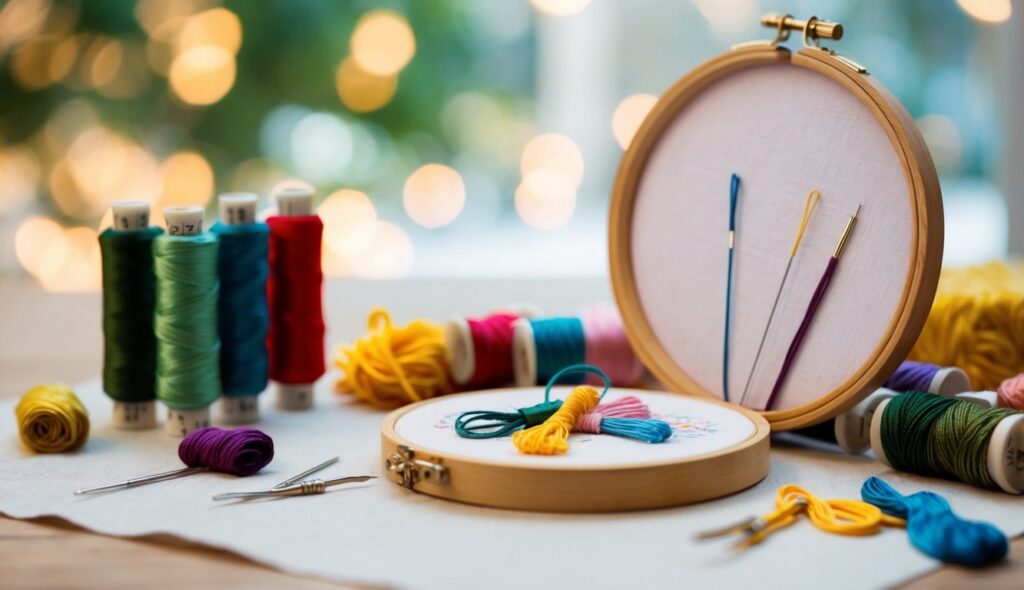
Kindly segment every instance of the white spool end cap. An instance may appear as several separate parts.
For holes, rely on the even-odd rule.
[[[882,420],[886,407],[892,398],[882,400],[875,410],[871,422],[871,432],[870,436],[871,442],[871,447],[877,459],[886,466],[892,468],[892,466],[885,453],[881,440],[881,428]]]
[[[278,215],[286,217],[308,216],[313,214],[313,204],[314,192],[311,187],[286,187],[276,191],[273,196],[277,203]]]
[[[112,222],[112,228],[119,231],[140,231],[145,229],[149,226],[150,209],[150,205],[147,201],[135,200],[118,200],[113,202],[111,206]]]
[[[526,319],[520,319],[514,325],[512,348],[513,348],[513,365],[516,386],[527,387],[537,385],[537,356],[533,330],[531,324]]]
[[[183,437],[198,429],[205,428],[210,426],[210,408],[205,408],[185,410],[168,408],[168,416],[165,426],[165,431],[168,435],[176,437]]]
[[[277,404],[280,409],[291,411],[302,411],[312,409],[314,400],[314,388],[313,384],[289,384],[279,383],[276,385],[277,393]]]
[[[151,429],[157,427],[156,406],[156,401],[130,402],[123,402],[115,401],[113,405],[112,424],[117,430],[134,431]]]
[[[467,383],[472,377],[475,370],[475,350],[471,332],[468,322],[463,316],[454,315],[445,326],[446,359],[451,370],[453,380],[460,385]]]
[[[895,391],[885,388],[879,388],[855,406],[848,412],[837,417],[835,421],[835,433],[837,442],[844,451],[853,454],[861,454],[871,447],[871,434],[873,417],[877,408],[882,402],[898,395]]]
[[[1016,413],[1003,418],[997,425],[990,439],[987,452],[987,465],[992,479],[1005,491],[1012,494],[1019,494],[1024,493],[1024,414]]]
[[[259,403],[258,396],[224,396],[220,398],[220,418],[224,423],[235,425],[251,424],[259,421]]]
[[[164,208],[164,213],[168,234],[174,236],[182,236],[199,234],[203,232],[204,211],[203,208],[196,206],[174,206]]]
[[[953,395],[971,391],[971,386],[969,378],[965,372],[957,367],[943,367],[934,375],[929,387],[928,391],[945,397],[952,397]]]
[[[257,219],[257,211],[258,197],[255,193],[243,192],[224,193],[218,197],[218,206],[219,220],[226,225],[242,225],[254,223]]]
[[[955,395],[955,399],[978,405],[987,408],[994,408],[998,407],[998,396],[996,392],[992,391],[984,391],[980,392],[972,392],[962,393]]]

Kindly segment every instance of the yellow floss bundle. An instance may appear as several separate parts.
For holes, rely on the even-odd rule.
[[[580,386],[574,389],[556,412],[541,424],[515,433],[512,438],[513,443],[523,454],[534,454],[549,455],[566,453],[569,448],[567,441],[570,433],[578,418],[594,409],[600,401],[600,395],[594,387]]]
[[[45,384],[33,387],[23,395],[15,409],[21,439],[26,446],[38,453],[56,453],[76,450],[84,445],[88,437],[90,424],[88,414],[82,403],[68,386],[61,384]]]
[[[955,366],[965,370],[975,388],[994,391],[1000,383],[1024,370],[1024,264],[1009,264],[1001,262],[992,262],[983,265],[944,269],[941,275],[935,300],[924,328],[910,355],[911,359],[947,366]]]
[[[362,400],[379,408],[392,408],[450,393],[453,389],[446,360],[443,327],[425,320],[416,320],[403,327],[394,327],[389,312],[380,308],[374,308],[368,318],[368,333],[352,345],[343,344],[337,347],[333,356],[334,364],[345,373],[337,384],[337,391],[353,394]]]

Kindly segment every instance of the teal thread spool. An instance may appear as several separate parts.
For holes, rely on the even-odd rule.
[[[219,237],[218,258],[218,276],[220,283],[218,314],[219,337],[221,342],[220,365],[223,396],[220,400],[221,419],[230,424],[249,424],[259,420],[258,395],[266,388],[268,380],[268,356],[266,342],[269,317],[266,295],[268,268],[269,229],[267,224],[256,221],[257,197],[254,193],[227,193],[219,197],[219,220],[210,230]]]
[[[580,318],[570,317],[556,317],[537,319],[522,319],[516,323],[513,338],[513,362],[516,385],[522,387],[546,384],[556,373],[566,367],[586,363],[586,346],[583,324]],[[584,376],[580,374],[563,380],[564,384],[576,385],[583,382]]]
[[[103,389],[113,401],[112,425],[120,430],[143,430],[156,427],[155,361],[156,357],[156,341],[153,329],[155,298],[155,277],[153,269],[152,243],[163,232],[158,228],[149,227],[149,204],[144,201],[123,200],[112,203],[112,227],[104,231],[99,238],[102,257],[104,353]]]
[[[1024,493],[1024,413],[986,407],[973,399],[951,399],[921,392],[908,392],[900,396],[883,401],[875,411],[871,424],[871,445],[878,460],[890,467],[921,474],[945,477],[1014,494]]]
[[[156,281],[156,307],[154,324],[157,341],[157,398],[169,408],[165,431],[172,436],[183,436],[210,425],[210,406],[221,393],[217,312],[219,284],[217,272],[218,239],[217,235],[203,232],[203,210],[199,207],[169,207],[164,210],[168,233],[154,241],[154,254]]]

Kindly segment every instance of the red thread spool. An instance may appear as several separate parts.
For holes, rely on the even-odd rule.
[[[446,327],[446,344],[448,363],[452,373],[453,380],[463,389],[478,389],[509,384],[513,381],[512,338],[514,330],[513,324],[522,316],[511,312],[498,312],[483,318],[465,318],[458,316],[451,319]]]
[[[322,307],[322,291],[321,244],[324,223],[312,213],[312,192],[307,189],[286,189],[276,194],[282,215],[267,218],[270,231],[268,297],[270,320],[267,341],[269,357],[269,378],[280,384],[278,402],[284,409],[307,409],[312,407],[312,384],[325,373],[325,326]]]

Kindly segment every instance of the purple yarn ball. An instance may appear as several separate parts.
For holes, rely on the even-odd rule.
[[[190,467],[206,467],[215,471],[242,476],[253,475],[270,463],[274,455],[274,446],[271,437],[256,428],[240,428],[231,430],[209,427],[194,431],[185,437],[180,444],[178,453],[181,460]]]

